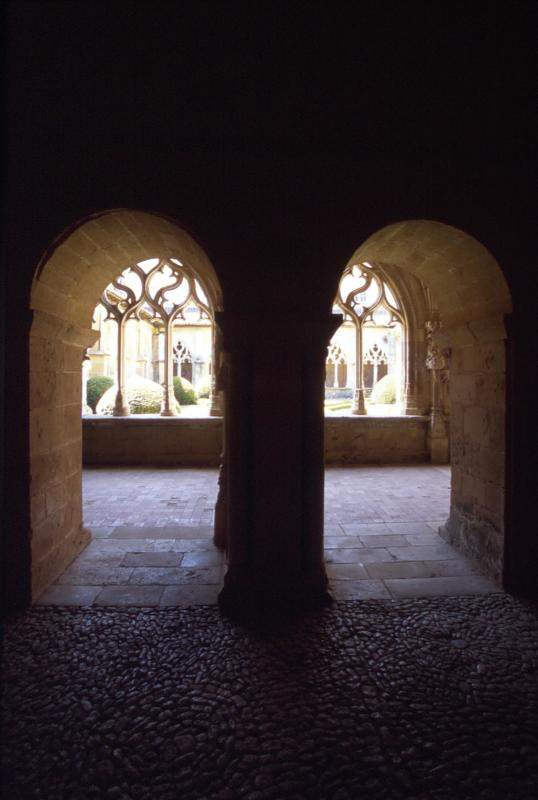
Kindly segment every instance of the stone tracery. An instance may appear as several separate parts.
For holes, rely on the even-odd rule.
[[[401,304],[396,295],[379,269],[367,262],[346,267],[340,281],[337,296],[334,302],[334,310],[344,314],[344,322],[352,322],[355,329],[355,386],[352,413],[356,415],[363,415],[367,413],[365,401],[366,391],[364,376],[364,364],[373,364],[374,386],[377,378],[378,365],[382,363],[388,364],[388,357],[384,351],[384,359],[377,360],[381,349],[379,342],[365,344],[365,330],[374,328],[391,329],[400,327],[405,337],[406,323]]]
[[[176,413],[173,384],[174,359],[179,355],[174,353],[173,338],[173,325],[178,320],[193,322],[194,318],[213,323],[213,311],[207,295],[193,270],[174,257],[167,259],[150,259],[130,265],[106,287],[101,296],[100,304],[105,310],[107,319],[115,320],[117,329],[117,346],[116,373],[117,391],[114,412],[115,417],[129,415],[129,409],[125,396],[125,326],[129,320],[148,321],[164,338],[164,368],[163,383],[164,391],[161,416],[172,416]]]

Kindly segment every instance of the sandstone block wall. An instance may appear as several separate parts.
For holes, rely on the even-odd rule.
[[[83,422],[83,461],[85,465],[124,465],[133,464],[163,466],[196,466],[219,467],[222,449],[223,429],[222,418],[184,419],[179,416],[175,418],[165,418],[147,415],[142,417],[84,417]]]
[[[34,325],[31,348],[30,396],[31,400],[30,423],[31,454],[30,497],[32,571],[32,596],[37,597],[42,590],[64,570],[89,539],[89,535],[82,526],[81,477],[81,458],[82,448],[80,418],[81,396],[81,382],[80,377],[82,349],[79,345],[56,338],[49,338],[48,325]]]
[[[505,454],[505,398],[506,364],[504,327],[501,320],[497,319],[480,325],[470,325],[452,332],[452,352],[450,378],[452,491],[450,518],[442,534],[460,550],[481,562],[485,570],[497,580],[501,581],[504,540]]]
[[[88,417],[83,418],[83,460],[86,465],[107,465],[135,464],[215,467],[219,465],[222,446],[222,418],[193,419],[149,417],[134,418]],[[428,461],[427,438],[428,419],[424,417],[337,417],[325,419],[325,459],[327,464],[399,463]]]
[[[400,417],[358,417],[347,417],[325,418],[325,460],[327,464],[405,463],[430,461],[427,444],[428,418],[416,416]]]

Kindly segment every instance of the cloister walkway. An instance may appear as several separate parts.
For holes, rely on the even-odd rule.
[[[224,557],[212,544],[212,527],[217,488],[217,471],[213,469],[119,467],[86,469],[83,476],[84,522],[92,533],[92,541],[63,574],[39,599],[40,604],[64,605],[173,606],[216,603],[226,568]],[[380,599],[489,593],[497,589],[438,535],[438,526],[444,522],[449,510],[450,468],[421,464],[417,465],[332,467],[326,470],[325,555],[332,590],[336,599]]]

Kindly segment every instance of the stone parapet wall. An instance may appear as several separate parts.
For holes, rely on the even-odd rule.
[[[84,417],[82,425],[83,437],[83,464],[88,465],[162,465],[219,467],[222,449],[223,427],[221,418],[166,418],[150,415],[137,417]]]
[[[140,464],[215,467],[219,465],[223,434],[222,418],[167,418],[148,416],[135,418],[83,417],[83,460],[85,465],[105,465]],[[399,463],[428,461],[427,438],[428,419],[424,417],[337,417],[325,419],[325,463]]]
[[[418,462],[426,462],[430,460],[427,444],[427,437],[429,418],[421,416],[384,417],[357,416],[325,418],[325,463],[332,464],[397,463]]]

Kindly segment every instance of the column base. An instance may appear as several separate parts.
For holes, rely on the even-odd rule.
[[[112,413],[113,416],[129,416],[130,412],[129,406],[124,400],[124,396],[123,391],[118,390],[116,394],[115,403]]]
[[[218,598],[219,606],[222,613],[233,620],[245,622],[279,621],[300,612],[316,610],[329,605],[334,601],[328,587],[328,581],[324,571],[314,579],[302,575],[288,576],[284,581],[281,575],[272,578],[266,575],[253,576],[252,570],[235,571],[231,568],[225,576],[225,584]]]
[[[160,416],[167,417],[174,417],[178,415],[177,412],[171,409],[164,409],[160,411]]]
[[[420,415],[420,411],[415,393],[409,391],[405,391],[402,405],[403,407],[403,414],[412,416],[415,415]]]
[[[210,399],[209,416],[214,417],[223,417],[223,408],[222,399],[219,393],[212,393]]]
[[[129,407],[124,406],[122,407],[114,407],[112,414],[113,416],[118,417],[125,417],[130,415],[130,411]]]
[[[365,404],[364,389],[357,389],[355,390],[353,406],[351,412],[354,415],[367,415],[367,412]]]

